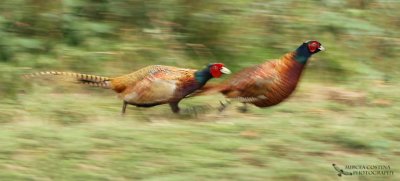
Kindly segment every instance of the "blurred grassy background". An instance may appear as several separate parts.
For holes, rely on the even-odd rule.
[[[399,88],[400,2],[385,0],[265,0],[200,1],[180,0],[54,0],[1,0],[0,8],[0,180],[190,180],[335,180],[339,178],[330,164],[390,164],[395,176],[354,176],[342,178],[348,180],[400,180],[400,122]],[[190,115],[174,116],[166,105],[145,109],[130,107],[125,117],[119,116],[121,103],[111,91],[49,81],[28,82],[21,79],[21,74],[44,70],[72,71],[107,76],[123,75],[150,64],[162,64],[199,69],[209,62],[223,62],[233,71],[262,62],[266,59],[276,58],[298,47],[303,40],[315,39],[321,42],[328,50],[312,57],[297,91],[291,99],[275,107],[264,109],[251,107],[251,113],[241,114],[232,107],[221,115],[210,110],[195,117]],[[223,96],[216,95],[183,100],[182,107],[210,104],[216,108]]]

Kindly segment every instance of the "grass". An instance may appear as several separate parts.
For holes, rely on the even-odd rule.
[[[372,89],[364,92],[369,97],[392,100],[389,105],[375,105],[373,99],[369,100],[363,105],[354,106],[329,98],[328,92],[324,92],[326,85],[319,83],[308,83],[304,80],[299,89],[291,99],[284,103],[268,109],[251,108],[249,113],[239,113],[235,107],[239,105],[235,103],[222,114],[216,114],[213,109],[196,115],[173,115],[167,106],[160,106],[148,109],[129,107],[126,116],[119,116],[121,103],[106,90],[94,91],[90,89],[79,89],[72,93],[59,93],[57,87],[45,88],[35,85],[32,92],[18,95],[18,102],[9,101],[0,105],[1,114],[0,135],[0,180],[183,180],[335,180],[339,179],[331,164],[335,163],[342,166],[360,164],[379,164],[390,165],[395,174],[394,176],[346,176],[345,180],[398,180],[399,150],[400,125],[396,119],[398,115],[398,98],[391,93],[398,89],[398,85],[389,85],[384,89]],[[207,102],[215,108],[222,96],[200,97],[183,101],[181,107],[185,108],[194,105],[201,105]],[[356,87],[346,86],[346,91],[360,91]]]
[[[336,1],[258,1],[246,0],[197,2],[168,0],[163,2],[122,0],[117,2],[107,1],[56,1],[49,3],[44,1],[4,0],[0,3],[0,86],[0,180],[114,180],[312,180],[399,180],[400,131],[400,115],[398,74],[399,36],[399,3],[394,1],[374,1],[358,0]],[[21,74],[46,70],[70,71],[107,76],[122,75],[151,64],[160,64],[191,68],[199,68],[213,61],[224,62],[233,72],[262,62],[266,59],[277,58],[309,39],[317,39],[328,50],[312,57],[299,88],[291,99],[277,106],[263,109],[251,107],[248,114],[239,113],[235,108],[240,105],[235,103],[222,114],[217,114],[215,109],[224,98],[220,95],[193,98],[182,102],[183,115],[173,115],[167,105],[146,109],[130,106],[125,116],[120,115],[122,103],[110,91],[35,80],[39,84],[29,85],[20,79]],[[391,166],[395,176],[348,176],[338,177],[332,166],[332,162],[340,166],[362,164],[383,164]],[[196,115],[191,113],[191,106],[201,107]]]

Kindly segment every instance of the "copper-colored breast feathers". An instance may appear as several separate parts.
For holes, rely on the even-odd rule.
[[[304,65],[299,63],[294,60],[294,53],[288,53],[280,59],[266,62],[257,66],[245,69],[238,73],[227,81],[229,85],[225,90],[221,91],[229,98],[235,99],[241,102],[251,103],[260,107],[265,107],[277,104],[281,102],[289,96],[294,91],[302,71]]]

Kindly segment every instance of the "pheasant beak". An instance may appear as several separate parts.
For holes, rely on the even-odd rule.
[[[325,49],[322,45],[318,48],[320,51],[324,51]]]
[[[231,74],[231,72],[228,68],[224,67],[223,66],[220,70],[222,73],[227,74]]]

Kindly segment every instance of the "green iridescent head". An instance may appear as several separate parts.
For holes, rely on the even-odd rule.
[[[305,64],[310,56],[320,51],[324,51],[325,49],[320,42],[313,40],[308,40],[310,41],[305,41],[301,46],[297,48],[295,60],[299,62],[300,63]]]
[[[195,77],[198,82],[202,83],[206,83],[209,79],[214,78],[218,78],[222,76],[222,74],[230,74],[231,72],[229,69],[224,66],[224,64],[220,63],[210,63],[212,64],[208,64],[203,70],[200,70],[195,73]]]

